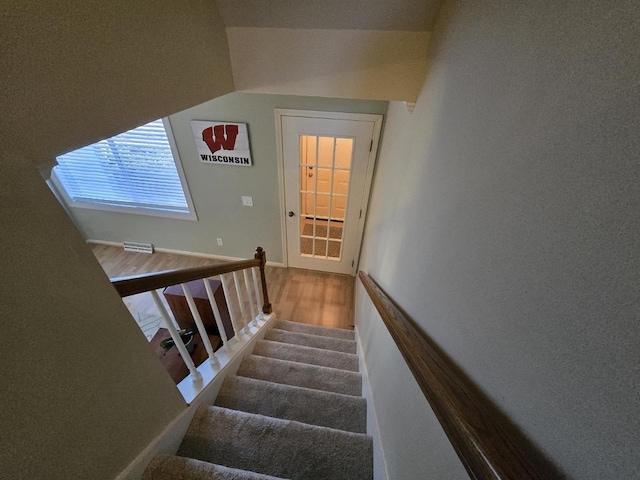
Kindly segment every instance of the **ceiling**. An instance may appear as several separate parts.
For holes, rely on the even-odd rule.
[[[408,31],[431,31],[442,0],[217,0],[226,27],[249,27],[315,29],[342,29]]]

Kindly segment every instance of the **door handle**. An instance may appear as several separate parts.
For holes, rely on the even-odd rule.
[[[292,211],[289,211],[288,214],[289,217],[292,217],[296,214]]]

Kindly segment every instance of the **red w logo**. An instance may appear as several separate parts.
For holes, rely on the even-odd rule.
[[[217,125],[214,127],[209,127],[202,131],[202,136],[203,140],[209,148],[212,154],[221,149],[228,150],[234,150],[236,140],[238,133],[238,125]]]

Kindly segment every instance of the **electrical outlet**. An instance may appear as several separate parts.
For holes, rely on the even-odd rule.
[[[242,196],[242,202],[243,206],[248,206],[252,207],[253,205],[253,201],[251,196]]]
[[[223,246],[223,242],[222,238],[218,238],[216,239],[217,241],[217,245],[219,246]]]

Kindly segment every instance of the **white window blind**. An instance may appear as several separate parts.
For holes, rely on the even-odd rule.
[[[190,214],[191,212],[184,190],[163,122],[160,119],[134,129],[58,157],[55,172],[70,200],[74,202],[132,209],[141,209],[178,214]]]

